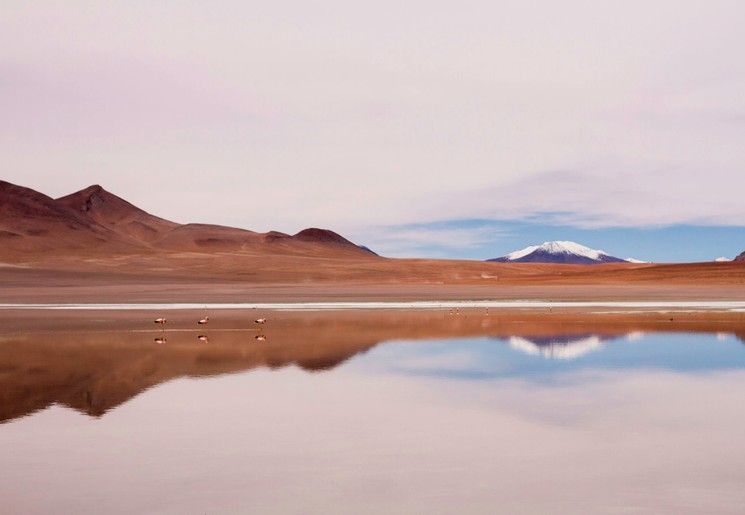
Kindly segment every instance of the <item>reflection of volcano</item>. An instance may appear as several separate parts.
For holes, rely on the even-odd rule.
[[[524,336],[511,336],[506,340],[511,348],[531,355],[540,355],[546,358],[567,360],[574,359],[586,354],[603,348],[607,342],[615,338],[615,335],[586,334],[572,334],[572,335],[542,336],[538,337]]]

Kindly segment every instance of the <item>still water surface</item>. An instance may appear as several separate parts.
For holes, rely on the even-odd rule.
[[[441,313],[395,317],[387,315],[295,315],[277,313],[261,331],[244,322],[217,318],[207,330],[176,319],[161,333],[135,318],[97,314],[35,326],[9,322],[0,334],[0,456],[0,496],[4,513],[727,513],[742,513],[745,500],[745,349],[739,324],[690,325],[619,322],[518,323],[472,315],[468,320]]]

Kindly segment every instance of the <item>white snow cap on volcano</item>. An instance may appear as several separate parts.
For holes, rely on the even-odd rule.
[[[578,255],[592,259],[597,260],[603,256],[610,256],[606,252],[599,250],[595,250],[571,241],[555,241],[551,242],[545,242],[541,245],[535,246],[530,246],[523,249],[506,255],[505,257],[511,260],[515,260],[528,255],[538,250],[553,254],[558,254],[562,253]]]
[[[629,261],[611,255],[601,250],[597,250],[569,241],[546,242],[541,245],[527,247],[498,258],[491,259],[488,261],[507,262],[531,262],[554,263],[589,264],[619,262],[627,262]]]

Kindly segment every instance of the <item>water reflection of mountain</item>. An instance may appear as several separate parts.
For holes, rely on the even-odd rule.
[[[531,355],[539,355],[545,358],[568,360],[580,357],[588,353],[602,349],[606,344],[619,336],[603,334],[583,333],[582,334],[541,336],[533,336],[529,335],[519,336],[511,336],[505,340],[512,349]]]
[[[191,315],[183,314],[190,322],[180,322],[177,315],[169,316],[169,325],[163,333],[153,328],[151,313],[88,314],[71,312],[58,315],[0,311],[0,422],[30,414],[54,404],[65,405],[92,416],[99,416],[154,386],[181,377],[201,377],[241,372],[257,368],[275,369],[292,366],[311,372],[331,369],[383,342],[395,340],[447,340],[453,338],[499,338],[524,351],[559,358],[605,354],[589,351],[604,346],[609,340],[633,331],[652,333],[657,331],[708,332],[726,331],[741,336],[745,333],[745,321],[735,321],[723,329],[720,322],[690,324],[670,322],[668,318],[603,317],[602,321],[576,315],[513,314],[508,317],[489,316],[479,310],[463,311],[456,316],[444,311],[404,311],[275,313],[264,331],[266,340],[257,340],[252,314],[212,313],[209,326],[198,329]],[[481,358],[503,360],[497,356],[487,356],[489,348],[476,344],[474,352],[485,354]],[[502,370],[501,360],[494,370]]]
[[[99,416],[151,387],[178,377],[203,377],[238,372],[260,367],[274,369],[293,365],[310,372],[331,369],[377,342],[368,340],[350,344],[336,341],[306,344],[302,340],[292,343],[256,342],[253,334],[245,332],[225,333],[211,336],[210,343],[205,343],[195,334],[166,334],[166,338],[145,334],[136,335],[117,333],[94,336],[78,334],[74,342],[65,335],[48,338],[36,336],[32,339],[18,339],[0,344],[0,422],[40,410],[52,404],[62,404],[93,416]],[[10,353],[10,345],[17,349]]]
[[[23,320],[21,313],[0,312],[0,422],[41,410],[53,404],[65,405],[92,416],[99,416],[151,387],[179,377],[201,377],[240,372],[258,368],[275,369],[292,366],[311,372],[328,370],[384,341],[399,338],[428,338],[483,334],[498,322],[467,316],[449,318],[442,312],[392,314],[388,313],[277,313],[262,332],[266,339],[258,339],[252,315],[240,317],[234,313],[212,316],[208,326],[197,329],[192,318],[181,323],[172,316],[165,327],[154,329],[151,314],[118,313],[117,318],[102,324],[99,314],[67,313],[51,320],[47,311]]]

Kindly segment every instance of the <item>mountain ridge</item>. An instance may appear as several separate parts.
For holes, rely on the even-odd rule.
[[[11,261],[31,257],[85,252],[86,256],[160,252],[249,252],[303,254],[332,257],[369,257],[374,255],[333,231],[315,228],[305,229],[292,236],[275,231],[263,233],[233,227],[199,223],[179,224],[151,214],[96,184],[55,199],[32,189],[0,180],[0,258]]]
[[[535,263],[580,264],[625,263],[630,261],[613,256],[603,251],[590,248],[571,241],[551,241],[538,245],[530,246],[497,258],[488,259],[489,262],[510,262]]]

